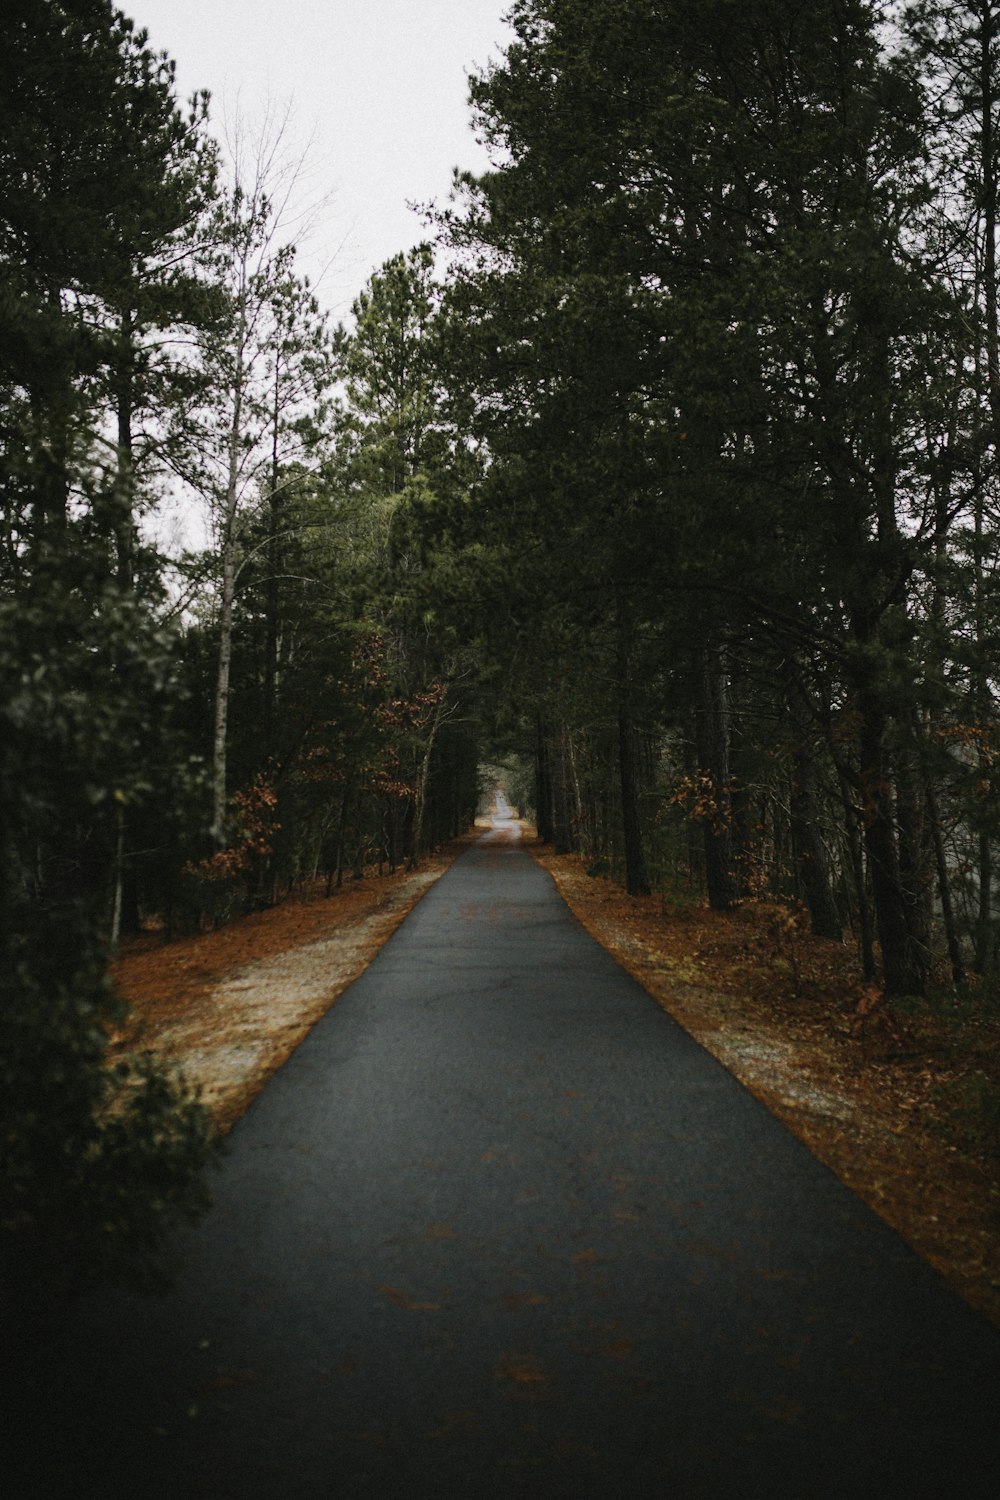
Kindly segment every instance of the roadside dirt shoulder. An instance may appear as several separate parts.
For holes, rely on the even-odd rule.
[[[152,940],[123,955],[111,971],[133,1014],[127,1026],[114,1040],[113,1052],[149,1050],[176,1067],[208,1108],[220,1133],[227,1132],[268,1081],[344,991],[360,975],[414,906],[472,840],[472,836],[456,842],[413,872],[349,882],[326,898],[320,881],[272,909],[243,918],[218,931],[165,944]]]
[[[528,833],[524,845],[550,874],[577,918],[655,1000],[947,1280],[970,1303],[1000,1326],[1000,1164],[988,1152],[962,1151],[947,1139],[937,1099],[952,1064],[927,1035],[882,1033],[877,1016],[869,1027],[859,1026],[849,978],[854,963],[848,951],[781,927],[788,916],[778,907],[751,906],[723,917],[699,909],[680,914],[666,913],[659,897],[630,898],[609,880],[588,877],[577,856],[555,856]]]

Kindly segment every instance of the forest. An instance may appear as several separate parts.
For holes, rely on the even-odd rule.
[[[494,164],[484,175],[456,174],[453,197],[429,217],[426,241],[374,270],[343,326],[327,317],[284,227],[290,185],[277,142],[245,130],[227,153],[216,143],[207,95],[180,102],[172,63],[108,0],[10,0],[0,21],[0,920],[1,1269],[59,1259],[53,1274],[158,1281],[164,1229],[201,1208],[212,1139],[199,1105],[149,1057],[107,1066],[108,1031],[121,1011],[107,968],[122,941],[155,920],[168,940],[280,901],[300,884],[396,871],[471,826],[483,791],[499,782],[543,841],[641,893],[727,910],[765,895],[804,913],[813,933],[851,946],[860,975],[894,999],[947,989],[995,1007],[1000,959],[1000,733],[997,710],[1000,381],[1000,9],[989,0],[514,0],[505,56],[470,82],[470,108]],[[177,504],[206,518],[202,542],[170,530]]]

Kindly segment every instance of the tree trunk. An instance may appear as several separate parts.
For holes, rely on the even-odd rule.
[[[234,544],[227,538],[224,544],[223,569],[219,616],[219,636],[214,713],[212,766],[212,838],[217,848],[224,848],[226,839],[227,787],[227,736],[232,644],[233,612],[236,568]]]
[[[989,412],[989,426],[982,454],[989,471],[1000,451],[1000,287],[998,283],[997,244],[1000,191],[996,129],[998,96],[996,58],[997,20],[993,4],[981,0],[975,5],[957,8],[960,26],[966,23],[978,49],[978,86],[973,107],[978,117],[978,147],[972,179],[977,184],[968,206],[974,209],[975,293],[981,337],[976,349],[978,394],[984,399]],[[973,494],[973,599],[976,651],[972,688],[972,713],[976,724],[985,727],[993,718],[990,680],[994,667],[988,642],[991,539],[984,535],[984,510],[989,479],[980,473]],[[994,857],[989,833],[982,827],[977,831],[976,868],[978,896],[974,938],[973,970],[981,975],[993,965],[993,907]],[[980,774],[987,778],[990,773],[980,757]]]
[[[123,867],[124,863],[125,831],[124,808],[119,805],[117,812],[114,860],[115,876],[113,884],[112,912],[108,947],[111,958],[117,957],[121,931],[122,919]]]
[[[845,810],[845,828],[857,903],[860,954],[863,977],[867,983],[875,979],[876,972],[874,945],[874,927],[868,893],[862,839],[859,829],[862,821],[849,787],[842,781],[843,798]]]
[[[232,646],[233,612],[237,571],[237,547],[236,528],[239,499],[240,449],[243,431],[244,363],[246,335],[246,306],[245,299],[241,302],[236,343],[236,356],[232,390],[232,409],[227,460],[227,483],[222,522],[222,573],[219,618],[219,639],[214,713],[212,768],[212,785],[213,799],[211,836],[218,849],[225,847],[227,799],[227,736]]]
[[[570,813],[570,805],[567,758],[567,731],[562,727],[549,742],[549,761],[551,776],[553,819],[553,841],[555,854],[568,854],[575,851],[575,839]]]
[[[900,878],[911,948],[917,954],[925,975],[929,974],[931,946],[933,875],[931,865],[933,854],[932,836],[926,821],[927,799],[916,744],[903,746],[896,754],[896,815]],[[914,734],[920,733],[914,714]]]
[[[957,988],[962,989],[967,981],[952,903],[946,856],[935,794],[932,782],[929,776],[926,782],[926,796],[927,816],[934,848],[939,897],[953,982]]]
[[[584,809],[576,755],[571,731],[567,728],[566,737],[566,750],[569,784],[572,794],[572,802],[571,825],[574,831],[574,849],[579,850],[581,846],[581,831],[584,826]]]
[[[132,592],[135,582],[134,458],[134,449],[132,424],[135,404],[135,339],[136,333],[134,315],[127,310],[121,316],[119,366],[117,374],[117,464],[115,484],[113,526],[116,554],[116,572],[121,589]]]
[[[978,857],[977,864],[978,886],[975,941],[974,971],[980,975],[986,974],[992,966],[993,956],[992,879],[993,864],[991,839],[987,831],[981,829],[978,836]]]
[[[413,827],[413,842],[411,851],[409,869],[415,869],[421,855],[424,834],[427,794],[429,782],[432,757],[443,713],[446,694],[444,691],[435,707],[428,738],[423,755],[414,808]]]
[[[31,426],[33,442],[32,511],[31,549],[43,566],[48,552],[59,552],[65,547],[69,517],[70,480],[73,444],[73,416],[76,404],[73,386],[72,362],[65,352],[55,351],[47,367],[44,382],[30,392]],[[57,286],[48,290],[48,297],[57,320],[62,320],[62,294]]]
[[[701,654],[701,703],[696,716],[697,747],[700,770],[709,776],[717,815],[702,819],[707,893],[711,910],[730,911],[736,900],[736,892],[730,799],[729,743],[725,675],[721,653],[717,647],[706,647]]]
[[[626,891],[631,896],[646,896],[651,890],[643,848],[638,791],[638,737],[627,708],[624,704],[619,708],[618,727],[618,742],[626,880]]]
[[[974,710],[977,725],[984,727],[992,720],[992,711],[990,679],[993,669],[988,643],[988,595],[990,588],[985,561],[984,514],[985,499],[980,485],[976,491],[973,541],[974,559],[975,617],[977,653]],[[988,827],[980,826],[977,837],[977,875],[978,889],[973,969],[979,975],[986,974],[993,964],[993,850]],[[990,780],[991,770],[982,742],[976,744],[980,779]],[[997,451],[1000,454],[1000,411],[995,416]]]
[[[132,424],[135,402],[135,325],[133,313],[126,311],[121,314],[116,393],[117,443],[116,467],[108,528],[108,544],[113,544],[116,556],[114,570],[119,588],[124,595],[133,595],[135,587],[134,465]],[[113,912],[111,934],[111,953],[117,952],[122,929],[133,933],[138,931],[138,898],[134,870],[130,890],[126,890],[126,858],[128,839],[127,820],[124,807],[118,806],[113,869]]]
[[[833,896],[826,852],[818,832],[815,787],[815,762],[811,749],[801,743],[793,754],[790,811],[791,832],[797,872],[810,916],[812,932],[817,936],[842,941],[842,929],[839,915]]]
[[[617,656],[617,693],[618,765],[627,894],[631,896],[647,896],[651,890],[643,845],[639,797],[639,747],[633,703],[634,635],[629,597],[626,591],[620,590],[616,594]]]
[[[549,750],[549,738],[545,722],[539,717],[536,721],[535,769],[536,773],[536,826],[539,839],[544,843],[552,843],[554,832],[552,810],[552,785]]]
[[[265,755],[274,755],[277,712],[279,645],[279,615],[281,600],[280,578],[281,562],[281,521],[282,497],[279,482],[280,389],[281,363],[280,350],[275,355],[271,442],[270,487],[267,515],[267,574],[265,588],[265,648],[264,671],[263,738]]]
[[[906,899],[902,884],[894,821],[892,786],[885,743],[886,715],[880,703],[873,695],[866,693],[859,698],[860,732],[860,781],[864,812],[864,836],[871,874],[876,924],[881,950],[884,981],[888,995],[922,995],[926,987],[926,965],[913,942]]]

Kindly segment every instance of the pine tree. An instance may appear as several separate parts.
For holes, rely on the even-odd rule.
[[[213,270],[224,314],[199,340],[200,399],[178,415],[173,435],[177,471],[207,502],[216,538],[217,566],[216,628],[218,637],[211,750],[212,780],[211,838],[217,851],[226,847],[229,786],[227,770],[235,598],[246,555],[243,529],[262,503],[268,516],[266,550],[274,565],[269,586],[274,611],[280,570],[280,539],[288,489],[317,460],[324,436],[323,407],[333,379],[331,335],[313,293],[295,271],[295,247],[284,234],[281,211],[293,184],[278,158],[282,132],[253,142],[238,133],[231,182],[215,210]],[[273,736],[278,641],[269,642],[265,712],[269,736]]]
[[[17,1287],[31,1281],[62,1290],[107,1273],[149,1284],[161,1274],[167,1226],[204,1202],[197,1172],[208,1156],[207,1120],[179,1085],[147,1061],[107,1067],[108,1028],[122,1012],[104,972],[119,811],[143,801],[157,757],[155,743],[173,691],[171,651],[131,585],[134,478],[103,426],[120,346],[111,332],[142,264],[152,262],[198,213],[204,178],[198,123],[177,111],[169,63],[148,53],[142,36],[104,0],[14,1],[0,21],[0,186],[0,369],[5,550],[0,568],[0,962],[5,977],[0,1029],[0,1211],[4,1281]]]
[[[610,6],[601,0],[524,0],[511,11],[516,38],[503,61],[472,86],[483,135],[505,154],[496,170],[463,184],[464,198],[446,226],[461,257],[452,297],[469,330],[464,357],[476,427],[497,459],[494,487],[515,491],[547,570],[539,609],[589,606],[603,630],[629,619],[613,653],[620,723],[638,715],[650,725],[683,705],[658,704],[645,664],[650,641],[716,665],[696,672],[703,767],[719,817],[705,844],[714,904],[731,902],[741,854],[729,845],[739,822],[727,776],[726,680],[735,644],[751,634],[818,655],[857,715],[858,737],[843,765],[863,813],[887,983],[893,992],[921,991],[929,963],[922,919],[926,867],[914,797],[901,795],[917,699],[911,597],[927,561],[922,542],[924,432],[942,415],[930,396],[928,330],[947,341],[953,310],[910,253],[926,188],[921,172],[923,119],[911,69],[882,52],[873,8],[861,0],[803,9],[792,3]],[[635,828],[627,732],[619,752],[623,818]],[[643,888],[635,854],[628,884]]]

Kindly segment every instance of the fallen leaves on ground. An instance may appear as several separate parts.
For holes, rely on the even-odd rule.
[[[547,1384],[549,1379],[533,1356],[506,1356],[497,1364],[496,1373],[498,1378],[505,1379],[521,1385]]]
[[[782,906],[753,902],[725,915],[692,905],[673,911],[661,897],[633,898],[606,877],[589,877],[577,855],[557,856],[528,837],[524,844],[552,876],[565,900],[587,929],[685,1029],[977,1308],[1000,1325],[1000,1159],[987,1142],[956,1142],[956,1115],[948,1104],[980,1077],[1000,1087],[1000,1015],[928,1008],[911,1014],[890,1009],[859,983],[854,949],[815,937]]]
[[[690,1033],[978,1308],[1000,1325],[1000,1162],[984,1147],[958,1147],[950,1137],[946,1100],[981,1076],[1000,1084],[1000,1018],[970,1020],[964,1031],[953,1015],[891,1016],[859,984],[852,950],[811,937],[781,909],[754,903],[726,916],[695,908],[671,912],[659,897],[631,898],[607,879],[588,877],[576,856],[557,856],[525,840],[585,926]],[[134,1013],[114,1049],[148,1048],[178,1063],[201,1092],[221,1131],[229,1128],[341,992],[360,973],[430,884],[446,869],[468,841],[460,841],[416,872],[350,882],[325,900],[322,882],[306,887],[275,908],[252,915],[215,932],[168,943],[151,933],[125,951],[113,972]],[[596,1263],[595,1252],[581,1252],[578,1264]]]
[[[308,884],[277,906],[242,918],[216,931],[165,943],[161,934],[147,934],[127,947],[111,972],[131,1009],[130,1022],[113,1038],[112,1053],[149,1049],[166,1062],[177,1066],[208,1108],[220,1133],[227,1131],[339,995],[360,974],[419,899],[469,842],[461,839],[415,871],[348,881],[327,899],[323,880]]]

